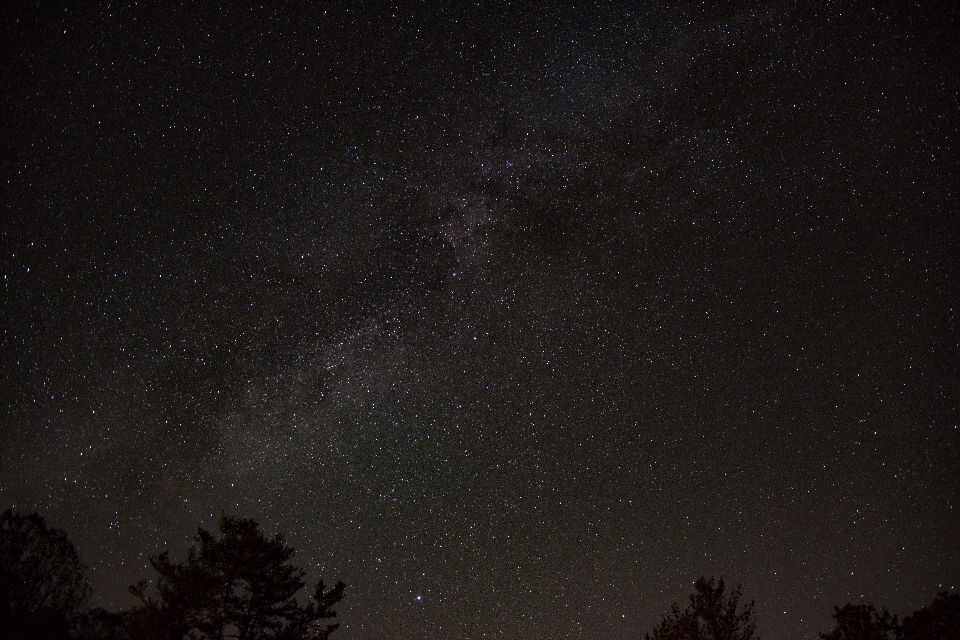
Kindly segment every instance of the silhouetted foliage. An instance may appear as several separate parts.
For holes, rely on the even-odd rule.
[[[676,602],[672,607],[670,613],[663,617],[652,633],[646,635],[646,640],[760,640],[759,636],[755,636],[756,623],[753,618],[753,602],[744,606],[738,612],[739,602],[742,594],[739,586],[728,595],[724,594],[724,582],[722,578],[717,581],[701,577],[694,585],[695,590],[686,608],[682,612]]]
[[[129,612],[111,612],[101,608],[94,608],[78,615],[74,621],[71,637],[75,640],[133,640],[130,634],[131,618]]]
[[[871,604],[848,604],[842,607],[834,607],[836,625],[830,633],[819,633],[822,640],[960,640],[960,594],[940,592],[929,606],[923,607],[904,619],[902,623],[898,623],[898,618],[884,609],[878,610]]]
[[[931,604],[918,610],[903,620],[902,627],[902,633],[904,640],[960,640],[960,594],[956,593],[940,592]]]
[[[8,508],[0,517],[0,628],[3,638],[59,639],[67,637],[69,620],[89,596],[91,590],[86,577],[86,568],[80,561],[74,546],[65,532],[47,527],[42,517],[35,513],[25,517]]]
[[[835,628],[828,633],[819,633],[820,637],[824,640],[890,640],[898,637],[899,629],[897,618],[884,609],[878,610],[871,604],[848,604],[842,607],[834,607]]]
[[[131,591],[142,603],[131,611],[133,617],[132,636],[138,638],[212,639],[235,638],[240,640],[326,638],[339,626],[322,622],[337,615],[330,609],[342,599],[344,586],[341,582],[327,592],[322,581],[317,584],[312,602],[302,606],[294,596],[304,585],[304,571],[288,563],[295,551],[286,545],[280,535],[267,540],[255,520],[224,517],[219,524],[220,538],[200,527],[196,540],[200,546],[191,548],[184,563],[172,563],[168,551],[150,559],[158,574],[156,597],[148,595],[145,580],[131,587]]]

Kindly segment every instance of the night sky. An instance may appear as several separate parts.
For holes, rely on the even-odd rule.
[[[601,3],[581,10],[475,3],[217,7],[200,3],[71,7],[4,2],[0,22],[0,507],[39,513],[71,535],[89,569],[97,604],[117,609],[134,603],[125,586],[153,573],[147,557],[167,548],[181,559],[199,525],[213,529],[221,513],[257,518],[268,533],[282,532],[311,578],[347,582],[338,640],[389,638],[641,638],[700,575],[722,575],[756,601],[760,632],[767,638],[812,638],[831,627],[832,606],[865,599],[904,615],[960,584],[960,8],[954,2],[796,3]]]

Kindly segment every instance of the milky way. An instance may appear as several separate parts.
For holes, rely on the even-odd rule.
[[[132,7],[3,9],[2,131],[0,507],[39,512],[75,540],[101,606],[129,607],[126,585],[152,575],[147,558],[163,549],[184,554],[198,525],[213,527],[221,513],[255,517],[268,532],[283,532],[312,578],[347,582],[338,638],[640,638],[700,575],[722,575],[755,601],[765,637],[810,638],[829,628],[832,607],[863,598],[905,615],[960,582],[960,465],[958,324],[960,13],[951,3],[843,8],[787,1],[755,8],[681,3],[635,11],[619,5],[553,12],[470,5],[397,9]]]

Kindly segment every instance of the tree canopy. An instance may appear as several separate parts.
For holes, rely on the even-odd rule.
[[[884,609],[877,610],[872,604],[847,604],[842,607],[834,607],[834,619],[837,625],[828,633],[820,633],[820,639],[825,640],[892,640],[897,637],[899,628],[897,618]]]
[[[822,640],[960,640],[960,594],[954,593],[940,592],[931,604],[916,611],[899,622],[897,616],[891,614],[885,609],[878,609],[872,604],[847,604],[842,607],[834,607],[835,628],[828,633],[819,633]]]
[[[902,627],[904,640],[960,640],[960,593],[939,592],[931,604],[918,610],[903,620]]]
[[[145,580],[131,587],[131,591],[142,603],[133,610],[133,637],[190,639],[199,640],[233,638],[244,640],[326,638],[339,626],[323,622],[337,615],[330,609],[340,601],[345,587],[342,582],[325,592],[323,581],[318,582],[310,603],[302,606],[295,596],[304,585],[304,571],[289,563],[295,551],[285,544],[281,534],[267,539],[254,520],[223,516],[219,522],[220,538],[200,527],[196,541],[198,545],[191,548],[184,563],[173,563],[167,551],[150,559],[158,575],[156,595],[149,595]]]
[[[25,516],[8,509],[0,517],[0,628],[9,631],[9,637],[64,637],[67,632],[67,620],[76,613],[89,596],[91,589],[86,577],[86,567],[82,564],[70,539],[64,531],[48,527],[42,517],[35,513]]]
[[[761,640],[755,635],[756,623],[753,616],[753,603],[740,607],[741,590],[739,586],[726,595],[723,578],[718,580],[701,577],[694,585],[694,593],[690,595],[690,602],[682,611],[675,602],[668,614],[663,617],[652,633],[646,635],[646,640]]]

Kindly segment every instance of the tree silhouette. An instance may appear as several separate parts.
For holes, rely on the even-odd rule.
[[[834,607],[834,618],[836,625],[831,632],[819,634],[823,640],[889,640],[899,637],[899,627],[897,618],[884,609],[878,610],[871,604],[848,604],[842,607]]]
[[[122,611],[114,612],[98,607],[80,613],[73,621],[71,635],[72,640],[131,640],[130,632],[131,618],[129,612]]]
[[[960,594],[954,593],[940,592],[929,606],[923,607],[907,617],[899,625],[897,617],[882,609],[878,610],[871,604],[848,604],[842,607],[834,607],[836,625],[830,633],[819,633],[822,640],[960,640]]]
[[[902,627],[904,640],[960,640],[960,593],[939,592],[931,604],[918,610],[903,620]]]
[[[223,516],[219,522],[220,538],[200,527],[196,540],[200,546],[191,548],[184,563],[172,563],[168,551],[150,559],[158,574],[156,598],[148,594],[145,580],[131,587],[131,591],[142,603],[131,611],[133,618],[132,637],[189,639],[194,640],[233,638],[244,640],[327,638],[339,625],[327,625],[322,622],[337,615],[330,609],[340,601],[345,587],[341,582],[327,592],[320,580],[309,605],[301,605],[294,596],[304,585],[304,571],[288,563],[295,551],[286,545],[280,535],[268,540],[254,520]]]
[[[690,602],[682,612],[677,604],[672,605],[670,613],[664,616],[651,634],[645,636],[646,640],[760,640],[759,636],[755,636],[756,623],[753,618],[753,602],[744,606],[738,612],[739,602],[742,594],[739,586],[728,595],[724,594],[725,585],[722,577],[717,581],[701,577],[694,585],[695,591],[690,596]]]
[[[86,577],[86,567],[81,563],[74,547],[66,533],[58,529],[48,528],[42,517],[35,513],[25,516],[8,509],[0,517],[0,627],[8,638],[65,638],[68,630],[68,620],[88,598],[91,590]]]

